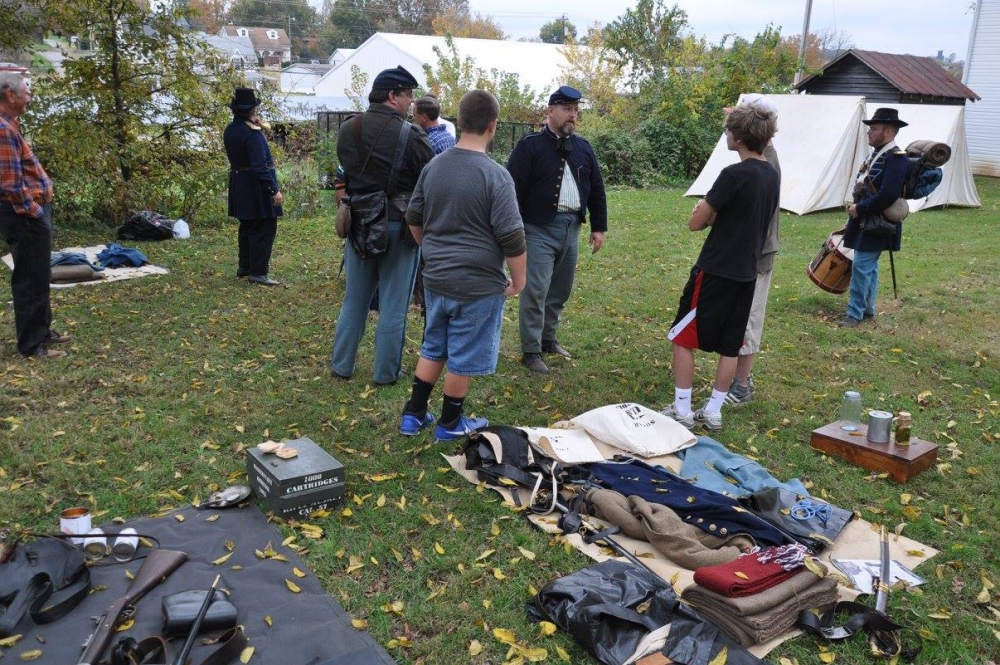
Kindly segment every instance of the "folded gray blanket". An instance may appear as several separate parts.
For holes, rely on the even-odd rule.
[[[721,630],[745,647],[766,642],[782,634],[793,627],[800,611],[831,604],[837,600],[837,581],[831,577],[820,578],[807,569],[797,575],[758,594],[737,598],[728,598],[697,585],[689,586],[682,594],[682,600],[697,610],[699,614],[718,626]]]

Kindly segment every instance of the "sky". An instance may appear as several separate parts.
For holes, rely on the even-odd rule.
[[[857,49],[935,57],[940,50],[947,57],[954,52],[957,60],[965,60],[973,17],[972,0],[813,0],[809,31],[815,33],[828,29],[845,32]],[[676,4],[685,11],[694,34],[706,37],[710,42],[718,43],[724,35],[732,33],[751,39],[770,23],[780,27],[782,35],[801,34],[807,0],[664,0],[666,7]],[[563,15],[577,28],[577,34],[582,36],[593,22],[610,23],[635,4],[627,0],[575,0],[569,4],[549,0],[469,0],[470,9],[481,14],[490,14],[512,38],[537,37],[542,25]]]

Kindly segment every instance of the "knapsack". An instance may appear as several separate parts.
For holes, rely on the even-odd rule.
[[[902,193],[902,199],[916,199],[923,198],[931,194],[942,181],[943,173],[940,167],[949,161],[951,154],[951,147],[944,143],[924,140],[910,142],[906,149],[907,159],[909,163]]]
[[[90,577],[82,551],[62,539],[42,537],[30,542],[18,544],[9,560],[0,565],[0,639],[13,634],[18,623],[28,613],[36,624],[49,623],[65,615],[85,598],[90,590]]]

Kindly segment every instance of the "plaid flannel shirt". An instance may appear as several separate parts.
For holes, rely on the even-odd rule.
[[[41,203],[52,201],[53,195],[53,187],[50,179],[21,133],[18,120],[0,112],[0,199],[10,202],[16,214],[40,219],[43,214]]]

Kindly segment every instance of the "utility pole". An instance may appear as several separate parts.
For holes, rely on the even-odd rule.
[[[809,30],[810,17],[811,13],[812,0],[806,0],[806,8],[803,27],[800,44],[799,61],[794,81],[794,86],[800,84],[803,78],[806,60],[806,55],[807,41]]]

